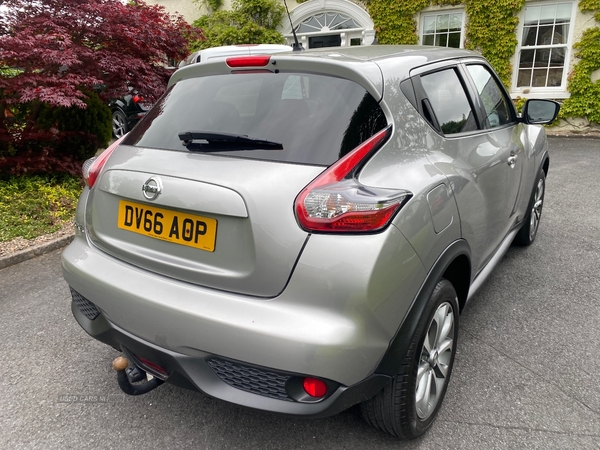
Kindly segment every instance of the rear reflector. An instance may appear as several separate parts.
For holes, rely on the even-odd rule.
[[[246,67],[264,67],[269,63],[271,55],[257,55],[255,56],[242,56],[226,58],[226,62],[228,66],[233,68]]]
[[[137,356],[135,356],[141,364],[145,366],[144,368],[165,377],[167,376],[167,373],[165,369],[158,365],[144,358]]]
[[[324,397],[327,392],[327,387],[325,383],[321,380],[314,378],[308,377],[303,379],[303,387],[306,393],[312,397],[319,398]]]
[[[302,228],[311,232],[329,232],[352,233],[376,232],[384,229],[411,194],[407,191],[399,189],[389,189],[368,187],[360,184],[354,175],[373,153],[382,146],[390,132],[389,126],[361,144],[323,172],[299,194],[295,202],[295,208],[297,219]]]

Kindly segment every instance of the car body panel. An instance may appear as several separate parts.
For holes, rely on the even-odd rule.
[[[99,307],[107,320],[148,342],[190,356],[196,356],[209,353],[241,361],[251,361],[256,365],[327,378],[346,385],[357,383],[374,371],[396,331],[398,317],[403,317],[419,287],[424,272],[419,259],[400,233],[392,226],[385,234],[361,236],[358,241],[352,236],[338,236],[333,240],[316,235],[309,240],[286,290],[277,298],[265,300],[204,288],[157,275],[150,285],[144,270],[117,260],[89,245],[84,236],[78,236],[63,253],[64,277],[71,286]],[[374,270],[364,271],[365,260],[370,262]],[[321,273],[329,273],[327,280],[320,277]]]
[[[154,149],[123,147],[111,157],[109,163],[90,199],[86,219],[86,225],[95,246],[118,258],[153,272],[199,285],[261,297],[273,297],[283,290],[308,234],[298,227],[291,205],[299,191],[323,170],[319,167],[283,165],[270,162],[247,160],[233,164],[230,158],[204,154],[161,151]],[[150,207],[155,206],[215,219],[217,223],[215,251],[211,252],[177,244],[115,228],[120,200],[130,200]],[[147,200],[142,194],[142,185],[153,176],[162,180],[163,192],[154,200]],[[236,181],[222,187],[222,180],[230,177]]]

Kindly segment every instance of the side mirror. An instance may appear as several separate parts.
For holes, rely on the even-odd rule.
[[[525,123],[530,124],[551,124],[556,118],[560,109],[560,104],[554,101],[541,99],[531,99],[526,101],[525,105],[523,107],[522,116],[521,120]]]

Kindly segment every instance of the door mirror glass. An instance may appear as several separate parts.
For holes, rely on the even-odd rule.
[[[525,123],[532,124],[551,124],[556,118],[560,109],[560,105],[556,102],[551,100],[531,99],[532,100],[527,100],[523,108],[522,118]]]

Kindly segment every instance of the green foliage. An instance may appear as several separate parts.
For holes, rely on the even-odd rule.
[[[600,28],[596,26],[583,31],[581,40],[572,46],[576,51],[576,57],[580,59],[569,75],[568,88],[570,92],[570,97],[566,99],[561,109],[560,118],[577,117],[585,117],[591,122],[600,123],[600,80],[592,82],[592,75],[595,71],[600,70]],[[581,10],[595,12],[595,18],[600,22],[600,0],[581,0],[580,5]]]
[[[580,0],[579,5],[580,10],[583,12],[594,12],[594,16],[597,21],[600,21],[600,0]]]
[[[521,113],[524,105],[527,100],[526,98],[518,97],[515,99],[513,99],[513,103],[519,114]]]
[[[193,51],[217,46],[243,44],[281,44],[285,42],[284,38],[277,30],[285,14],[285,7],[276,0],[234,0],[231,11],[220,10],[208,15],[204,15],[195,21],[193,26],[203,29],[205,40],[193,42],[191,46]]]
[[[505,86],[510,87],[511,83],[512,67],[509,61],[515,52],[518,42],[516,35],[516,31],[519,20],[517,15],[524,5],[526,0],[468,0],[466,4],[466,12],[469,18],[466,33],[466,48],[481,52],[495,69]]]
[[[53,176],[29,176],[27,177],[12,177],[5,179],[0,179],[0,242],[9,241],[18,237],[29,239],[56,231],[74,217],[77,201],[82,189],[81,183],[78,177],[65,176],[61,177]]]
[[[59,132],[61,136],[58,144],[66,147],[67,151],[77,160],[82,161],[93,156],[99,148],[106,147],[112,136],[112,115],[109,107],[101,101],[97,94],[93,92],[84,92],[88,97],[85,101],[87,108],[83,109],[76,107],[55,107],[41,103],[36,122],[40,129]]]
[[[218,10],[222,7],[223,3],[223,0],[191,0],[195,3],[206,8],[209,12],[214,12]]]
[[[368,2],[368,10],[375,24],[378,42],[382,44],[414,44],[418,43],[417,26],[414,16],[425,8],[432,5],[456,5],[465,4],[467,14],[469,18],[466,31],[466,48],[479,51],[487,58],[498,73],[502,81],[506,86],[510,85],[511,74],[510,57],[514,54],[517,43],[515,33],[518,22],[517,14],[523,7],[525,0],[467,0],[463,2],[458,0],[372,0]]]

